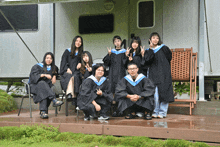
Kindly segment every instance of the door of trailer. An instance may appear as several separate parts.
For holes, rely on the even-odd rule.
[[[163,37],[163,12],[163,0],[130,0],[129,5],[129,23],[128,30],[130,35],[129,36],[129,44],[130,42],[132,37],[135,36],[139,36],[142,42],[142,45],[146,48],[149,46],[148,41],[149,35],[153,32],[157,32]]]

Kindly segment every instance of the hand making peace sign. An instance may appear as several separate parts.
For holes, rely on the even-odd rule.
[[[145,49],[144,50],[145,46],[142,47],[141,45],[141,53],[142,57],[144,57]]]
[[[130,52],[131,48],[128,47],[125,53],[126,56],[128,56]]]
[[[107,46],[109,57],[111,54],[111,46],[109,49]]]

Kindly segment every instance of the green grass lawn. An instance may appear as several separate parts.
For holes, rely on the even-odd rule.
[[[118,137],[102,135],[92,135],[80,134],[76,134],[69,132],[59,132],[57,128],[51,127],[53,126],[47,127],[42,125],[40,126],[34,125],[36,126],[25,126],[23,125],[19,127],[0,127],[0,147],[27,147],[25,146],[32,147],[62,147],[66,146],[87,147],[105,147],[109,146],[116,147],[147,147],[145,146],[154,147],[208,147],[208,144],[198,142],[194,143],[188,141],[182,140],[170,140],[172,139],[164,140],[153,140],[149,138],[145,137]]]

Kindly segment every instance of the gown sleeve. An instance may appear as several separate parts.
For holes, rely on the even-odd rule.
[[[41,77],[40,78],[41,74],[40,70],[38,66],[39,65],[34,65],[31,70],[30,75],[30,83],[35,84],[37,84]]]
[[[170,62],[172,59],[172,53],[170,49],[166,46],[162,48],[163,51],[165,55],[167,60]]]
[[[115,97],[116,101],[118,101],[123,98],[125,98],[128,94],[126,89],[127,85],[126,87],[126,81],[124,78],[120,80],[120,81],[117,85],[115,91]]]
[[[113,100],[113,95],[111,91],[111,86],[109,82],[110,81],[106,81],[105,83],[106,85],[105,90],[102,91],[102,96],[106,98],[109,102],[112,102]]]
[[[124,64],[125,69],[127,69],[127,66],[129,62],[129,57],[128,57],[125,55],[122,60],[123,66]]]
[[[144,54],[144,57],[142,58],[141,65],[143,66],[152,64],[154,59],[155,55],[152,49],[148,49],[150,50],[146,50]]]
[[[60,74],[62,75],[66,72],[69,67],[68,66],[68,59],[69,51],[67,50],[66,49],[62,56],[61,60],[60,69]]]
[[[143,90],[140,95],[142,97],[149,97],[153,95],[154,95],[155,91],[155,86],[151,80],[147,78],[144,78],[143,81],[144,86],[143,84]]]
[[[103,59],[104,65],[106,66],[110,66],[111,64],[111,55],[107,54]]]
[[[96,89],[93,89],[93,81],[90,79],[86,79],[82,84],[80,92],[79,98],[77,98],[79,107],[84,107],[91,103],[92,103],[93,100],[96,99],[97,95],[96,93]]]
[[[51,74],[53,75],[51,76],[56,76],[56,79],[59,75],[59,69],[55,64],[55,72]]]
[[[141,65],[142,57],[138,55],[139,56],[135,56],[134,55],[133,60],[132,62],[136,64],[137,64],[138,68],[141,69],[143,67]]]

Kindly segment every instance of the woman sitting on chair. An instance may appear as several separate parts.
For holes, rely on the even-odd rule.
[[[43,61],[42,63],[39,63],[33,66],[31,70],[30,77],[30,82],[29,80],[30,86],[30,91],[33,95],[33,99],[34,103],[40,103],[39,107],[41,116],[39,116],[43,119],[47,119],[48,117],[48,108],[52,100],[53,102],[53,107],[56,107],[61,105],[64,103],[61,101],[57,101],[56,98],[55,92],[51,89],[53,85],[56,81],[57,69],[54,62],[54,56],[51,52],[47,52],[44,56]]]
[[[62,88],[66,93],[68,99],[73,98],[73,103],[75,106],[77,105],[76,100],[77,95],[79,92],[79,88],[81,84],[80,76],[81,60],[81,56],[83,52],[83,40],[81,36],[75,36],[72,42],[71,48],[66,49],[63,54],[61,60],[60,69],[61,81],[61,86]]]

